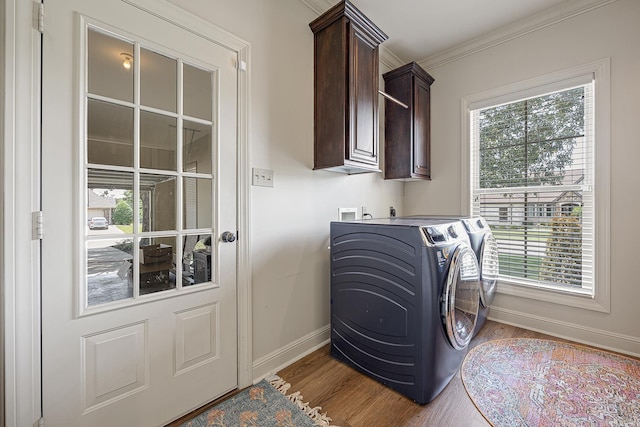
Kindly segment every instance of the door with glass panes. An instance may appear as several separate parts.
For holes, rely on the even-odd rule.
[[[72,426],[161,425],[237,387],[236,244],[219,239],[224,230],[236,231],[236,126],[237,88],[236,53],[122,1],[92,2],[77,0],[48,0],[43,45],[42,134],[42,207],[47,228],[42,244],[43,415],[47,425]]]

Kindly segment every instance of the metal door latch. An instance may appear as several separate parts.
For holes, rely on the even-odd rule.
[[[221,240],[226,243],[230,243],[235,241],[236,239],[236,235],[232,232],[228,231],[224,231],[221,236]]]

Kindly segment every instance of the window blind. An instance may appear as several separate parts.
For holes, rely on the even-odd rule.
[[[593,81],[543,94],[500,104],[471,110],[471,205],[473,214],[486,217],[498,242],[500,255],[500,279],[531,286],[559,288],[580,293],[593,290],[594,219],[593,160]]]

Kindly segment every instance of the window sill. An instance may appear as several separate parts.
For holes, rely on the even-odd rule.
[[[610,307],[608,303],[608,298],[604,295],[592,295],[591,292],[579,291],[572,291],[549,287],[547,288],[537,287],[513,281],[500,280],[498,284],[497,292],[501,294],[541,301],[588,310],[607,313],[610,313]]]

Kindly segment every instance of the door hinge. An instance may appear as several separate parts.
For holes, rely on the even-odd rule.
[[[236,68],[240,71],[246,71],[247,69],[247,64],[245,61],[239,60],[236,63]]]
[[[34,23],[35,29],[41,33],[41,34],[44,33],[44,4],[40,2],[34,2],[35,13],[34,14]]]
[[[43,240],[43,211],[38,211],[36,212],[32,212],[32,240]]]
[[[42,417],[35,422],[37,423],[34,423],[34,427],[44,427],[44,420]]]

